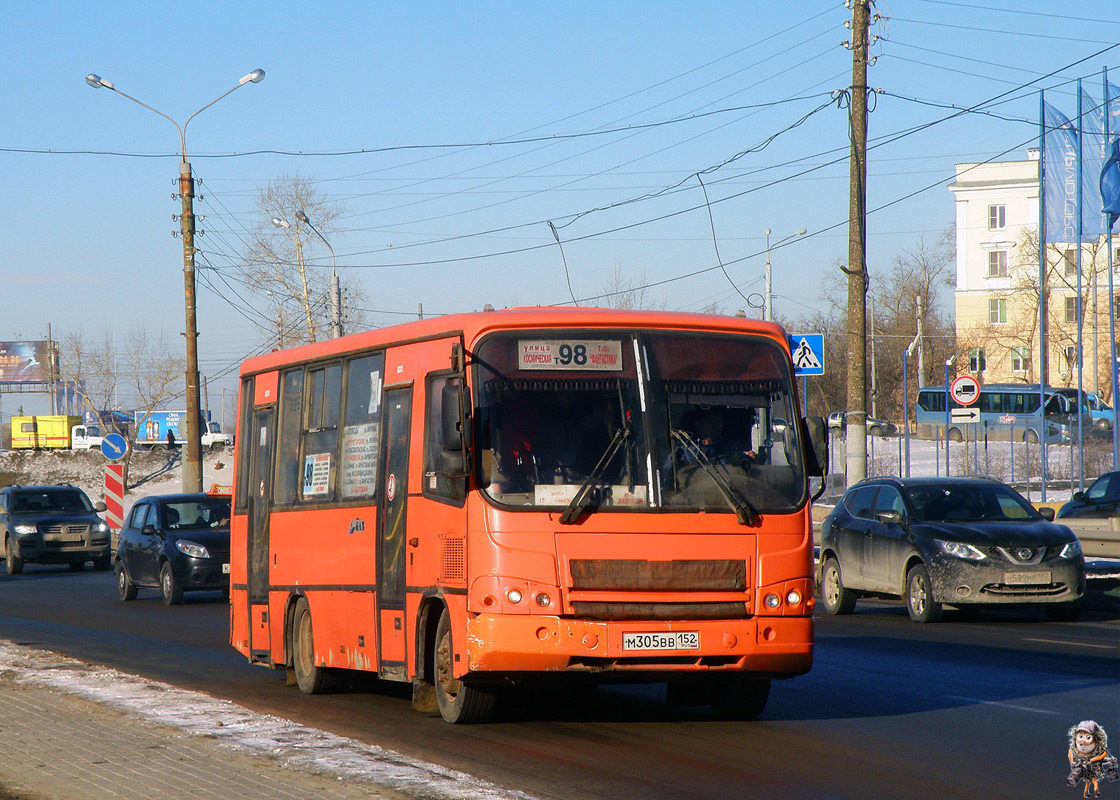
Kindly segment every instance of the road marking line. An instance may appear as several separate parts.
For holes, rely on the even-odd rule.
[[[1108,649],[1115,649],[1117,645],[1107,645],[1049,639],[1037,638],[1024,638],[1023,641],[1074,646]]]
[[[948,699],[957,700],[962,700],[983,705],[993,705],[1009,709],[1025,711],[1042,714],[1055,715],[1059,714],[1060,712],[1027,707],[998,701],[984,701],[979,699],[960,696],[947,696]]]

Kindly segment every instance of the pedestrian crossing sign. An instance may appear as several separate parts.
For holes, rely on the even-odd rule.
[[[825,360],[823,334],[795,334],[789,336],[789,340],[795,376],[823,375]]]

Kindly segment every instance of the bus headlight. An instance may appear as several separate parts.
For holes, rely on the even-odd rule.
[[[801,603],[802,598],[800,592],[795,589],[788,592],[786,599],[787,603],[792,606],[795,606]]]
[[[544,609],[552,605],[551,597],[545,592],[540,592],[534,598],[537,605]]]
[[[779,607],[781,603],[780,597],[776,594],[770,593],[764,599],[764,603],[767,608],[771,609],[775,609]]]
[[[523,598],[522,592],[518,589],[509,589],[506,596],[508,600],[515,605],[520,603]]]

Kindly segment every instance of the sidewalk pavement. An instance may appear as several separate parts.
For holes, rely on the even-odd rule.
[[[372,784],[355,782],[286,765],[270,757],[237,752],[210,738],[154,723],[48,686],[18,681],[11,672],[0,677],[0,734],[4,755],[0,760],[0,798],[35,800],[147,800],[157,796],[189,799],[244,798],[248,800],[395,800],[406,795]]]

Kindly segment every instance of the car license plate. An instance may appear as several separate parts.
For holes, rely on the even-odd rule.
[[[630,651],[647,650],[651,651],[664,650],[692,650],[699,649],[699,633],[695,631],[679,631],[675,632],[623,632],[623,651]]]
[[[1004,575],[1004,583],[1008,585],[1045,585],[1051,583],[1051,572],[1048,571],[1044,572],[1006,572]]]
[[[230,564],[228,563],[223,563],[222,568],[222,573],[225,574],[229,574],[230,572]]]

